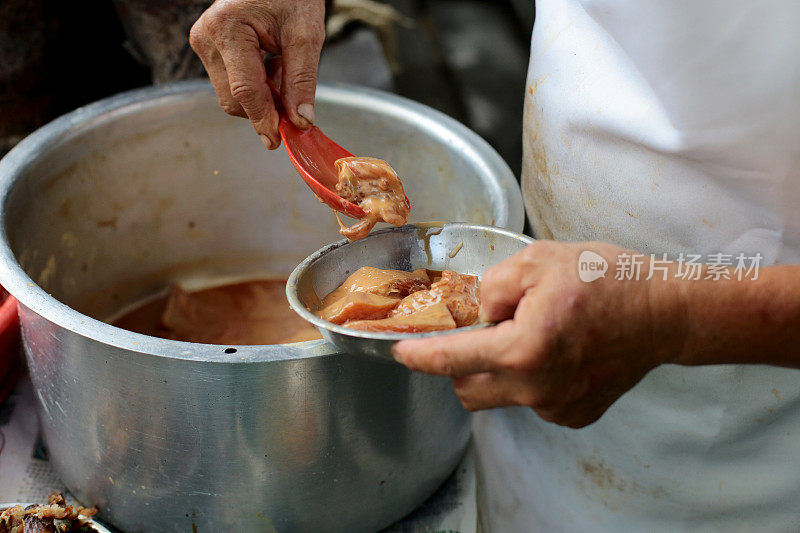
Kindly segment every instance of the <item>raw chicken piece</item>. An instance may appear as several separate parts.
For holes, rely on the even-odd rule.
[[[364,331],[406,333],[419,333],[452,329],[456,328],[456,324],[446,303],[437,303],[411,314],[378,320],[363,320],[351,321],[344,323],[345,327]]]
[[[457,327],[470,326],[478,320],[479,310],[478,290],[479,282],[476,276],[460,274],[452,271],[443,271],[440,279],[432,284],[430,289],[415,292],[404,298],[389,315],[390,318],[414,315],[432,306],[444,303],[452,315]]]
[[[382,221],[398,226],[405,224],[410,210],[402,183],[395,172],[388,163],[380,159],[368,157],[345,157],[335,162],[339,180],[336,186],[337,195],[361,207],[367,215],[350,228],[344,226],[337,212],[337,219],[340,225],[340,233],[351,240],[357,240],[365,237],[378,221]]]
[[[323,319],[335,324],[341,324],[347,321],[356,320],[370,320],[386,318],[391,310],[400,302],[400,298],[383,296],[376,294],[361,292],[350,292],[315,313]]]
[[[477,323],[479,310],[478,291],[479,280],[476,276],[464,275],[451,271],[438,272],[422,269],[412,272],[393,270],[382,270],[370,267],[363,267],[354,273],[339,287],[330,293],[314,311],[320,317],[334,323],[365,331],[404,332],[408,333],[445,330]]]
[[[379,220],[375,215],[370,213],[348,228],[342,221],[338,211],[335,215],[340,228],[339,233],[351,241],[354,241],[362,239],[366,237]]]
[[[373,319],[386,318],[391,309],[399,303],[402,298],[416,291],[430,288],[430,280],[424,268],[411,272],[395,270],[385,270],[369,267],[362,267],[348,277],[342,285],[326,296],[315,312],[320,317],[336,324],[340,324],[348,320]]]
[[[402,298],[416,291],[430,288],[431,284],[426,270],[422,269],[411,272],[396,270],[384,270],[371,267],[362,267],[348,277],[343,284],[328,295],[324,300],[321,307],[334,302],[350,292],[364,292],[382,296]]]

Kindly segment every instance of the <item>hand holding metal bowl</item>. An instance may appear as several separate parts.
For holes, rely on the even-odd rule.
[[[465,328],[427,333],[391,333],[359,331],[329,322],[315,315],[309,308],[341,284],[351,273],[364,266],[410,271],[420,268],[436,270],[452,270],[460,273],[481,276],[485,270],[509,257],[532,242],[532,238],[495,227],[460,223],[426,223],[376,231],[361,241],[350,242],[343,240],[329,245],[315,252],[296,267],[287,283],[287,297],[292,308],[301,316],[316,326],[324,338],[341,351],[392,360],[391,346],[399,340],[447,334],[487,326],[483,323]]]

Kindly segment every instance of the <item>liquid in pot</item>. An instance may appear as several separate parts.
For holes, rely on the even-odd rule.
[[[168,295],[141,305],[114,321],[113,325],[131,331],[161,338],[190,342],[215,344],[266,345],[307,341],[321,338],[317,330],[291,310],[285,295],[286,279],[263,279],[235,283],[189,292],[174,284],[171,288]]]

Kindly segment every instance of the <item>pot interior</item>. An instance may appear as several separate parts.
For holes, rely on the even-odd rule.
[[[247,121],[224,115],[208,85],[195,82],[166,89],[148,89],[114,97],[55,122],[17,149],[32,152],[19,170],[5,204],[6,230],[11,249],[27,275],[52,296],[80,312],[106,322],[131,305],[161,293],[173,282],[193,289],[236,279],[287,275],[303,258],[327,243],[340,239],[333,213],[315,198],[298,176],[282,148],[272,152],[265,149]],[[398,98],[349,89],[319,88],[316,124],[353,153],[385,158],[400,174],[413,205],[409,221],[444,220],[498,225],[521,230],[522,215],[508,209],[519,203],[519,192],[507,167],[492,150],[456,123],[446,121]]]

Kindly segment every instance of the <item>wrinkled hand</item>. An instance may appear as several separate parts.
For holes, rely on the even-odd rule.
[[[264,63],[267,53],[275,54],[276,58],[270,62],[270,75],[281,91],[281,100],[291,121],[300,128],[308,128],[314,122],[314,101],[319,57],[324,39],[324,0],[217,0],[196,22],[190,31],[190,45],[201,59],[208,73],[223,110],[228,114],[249,118],[265,145],[272,150],[279,146],[278,115],[267,81],[267,70]]]
[[[487,320],[500,323],[493,327],[425,339],[402,341],[394,347],[396,359],[413,370],[452,377],[455,390],[466,409],[472,410],[518,405],[531,407],[545,420],[576,428],[593,423],[623,394],[655,367],[672,359],[682,350],[685,327],[680,293],[672,283],[655,277],[647,282],[648,264],[643,265],[641,281],[614,279],[616,258],[626,250],[603,243],[562,243],[551,241],[538,241],[484,274],[480,289],[482,309]],[[583,283],[578,276],[578,257],[583,250],[593,250],[610,262],[606,277]]]

